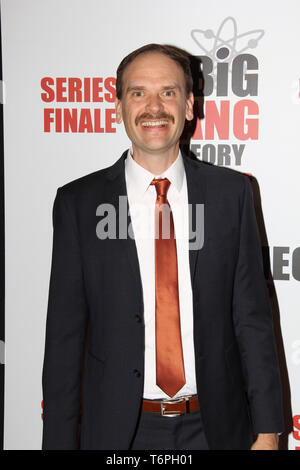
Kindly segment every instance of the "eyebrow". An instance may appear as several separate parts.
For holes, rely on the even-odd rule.
[[[131,91],[136,91],[143,90],[146,88],[142,86],[129,86],[126,91],[126,93],[129,93]]]
[[[127,90],[126,91],[127,94],[132,91],[142,91],[146,89],[146,87],[142,86],[135,85],[131,86],[128,86]],[[160,88],[163,90],[167,90],[180,89],[179,85],[175,84],[171,84],[173,85],[167,85]]]

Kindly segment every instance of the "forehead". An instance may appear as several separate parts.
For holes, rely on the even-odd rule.
[[[123,84],[126,86],[136,84],[138,85],[141,81],[154,83],[161,82],[175,82],[179,85],[184,86],[185,79],[183,71],[179,64],[165,54],[156,52],[147,52],[136,57],[125,69],[123,75]]]

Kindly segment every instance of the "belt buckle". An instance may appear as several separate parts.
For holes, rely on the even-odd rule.
[[[192,396],[186,396],[184,397],[180,397],[173,399],[162,399],[160,403],[160,412],[161,416],[170,417],[174,417],[179,416],[184,413],[178,411],[166,411],[165,409],[164,404],[167,404],[180,403],[184,401],[188,401],[191,397]]]

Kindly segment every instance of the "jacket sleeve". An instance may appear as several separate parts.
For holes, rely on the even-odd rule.
[[[282,411],[281,385],[279,371],[273,327],[272,311],[264,274],[261,248],[254,208],[252,191],[249,179],[245,175],[244,180],[244,192],[241,211],[240,240],[238,261],[236,268],[233,297],[233,320],[245,378],[254,434],[261,433],[278,433],[284,430]]]
[[[79,240],[74,207],[71,194],[60,187],[57,192],[53,207],[53,245],[46,327],[45,350],[42,381],[43,389],[43,434],[42,449],[78,449],[78,424],[80,409],[80,394],[82,369],[88,314],[87,304],[84,289]]]

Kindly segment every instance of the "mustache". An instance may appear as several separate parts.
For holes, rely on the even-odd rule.
[[[152,120],[164,120],[162,119],[170,120],[173,124],[175,121],[175,120],[173,116],[167,113],[163,112],[160,113],[155,115],[154,115],[150,113],[144,113],[139,116],[137,116],[135,120],[135,124],[138,125],[141,120],[147,120],[145,119]]]

